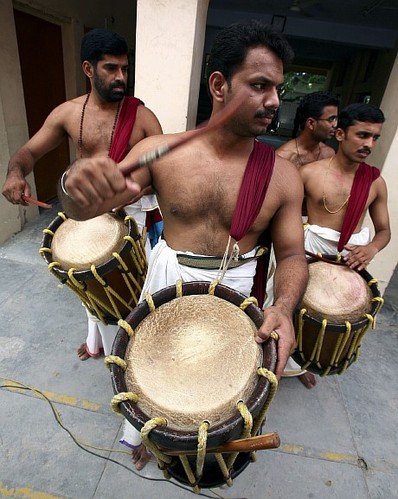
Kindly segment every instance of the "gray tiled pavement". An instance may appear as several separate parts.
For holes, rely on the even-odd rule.
[[[112,413],[109,404],[112,394],[110,376],[101,359],[90,359],[83,363],[76,357],[76,349],[86,336],[86,320],[82,307],[76,297],[66,288],[61,288],[38,253],[42,231],[57,213],[55,208],[42,214],[0,248],[0,469],[0,496],[38,498],[144,498],[179,499],[193,497],[192,493],[175,486],[175,482],[161,481],[162,475],[153,462],[138,476],[133,473],[129,454],[91,449],[101,457],[83,451],[57,422],[48,402],[33,391],[9,387],[16,381],[41,390],[53,403],[65,427],[80,441],[105,449],[123,450],[118,441],[122,418]],[[308,390],[295,379],[283,379],[269,411],[265,431],[278,431],[282,446],[276,450],[258,452],[256,461],[237,477],[232,488],[201,489],[207,497],[262,499],[341,498],[351,497],[355,499],[398,498],[398,393],[396,381],[398,376],[398,330],[397,326],[398,276],[397,270],[385,292],[387,304],[378,316],[378,328],[365,336],[359,360],[344,375],[321,378],[315,390]],[[121,466],[105,458],[120,462]]]

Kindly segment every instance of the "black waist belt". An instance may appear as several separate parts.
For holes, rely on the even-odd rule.
[[[217,270],[219,269],[223,259],[222,257],[202,256],[191,255],[181,254],[177,254],[177,260],[180,265],[206,270]],[[254,256],[246,258],[241,256],[236,260],[232,258],[227,268],[234,268],[239,267],[255,260],[263,254],[268,252],[268,249],[264,247],[260,247]]]

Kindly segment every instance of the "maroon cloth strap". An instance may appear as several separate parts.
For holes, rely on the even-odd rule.
[[[128,151],[129,140],[135,123],[136,115],[138,106],[142,104],[142,101],[134,97],[128,97],[130,96],[124,98],[120,111],[117,124],[109,153],[109,157],[118,163],[125,157]]]
[[[118,120],[113,139],[109,153],[109,157],[118,163],[125,157],[129,149],[128,147],[133,128],[135,123],[137,110],[139,105],[143,105],[143,102],[135,97],[128,96],[125,97],[120,111]],[[146,213],[146,225],[148,230],[157,222],[162,220],[161,214],[158,208],[155,209]]]
[[[341,233],[337,248],[340,253],[342,251],[353,233],[364,211],[372,183],[380,176],[380,172],[378,168],[369,165],[365,163],[360,163],[355,175],[351,189],[350,196],[343,222]]]
[[[263,204],[265,197],[273,171],[275,158],[275,151],[269,146],[256,140],[247,163],[232,221],[230,233],[231,237],[239,242],[246,234],[252,226],[258,215]],[[258,258],[252,291],[252,295],[257,298],[259,306],[262,307],[265,295],[266,277],[269,257],[269,253]],[[270,251],[268,233],[263,233],[258,240],[260,244],[268,243],[268,248]]]

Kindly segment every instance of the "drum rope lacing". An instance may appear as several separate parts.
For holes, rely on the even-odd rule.
[[[323,377],[328,375],[332,368],[338,368],[340,363],[343,362],[337,374],[343,374],[350,364],[351,359],[354,355],[354,362],[358,357],[361,344],[364,336],[370,327],[375,328],[376,322],[376,315],[380,310],[384,303],[384,299],[378,295],[372,298],[371,302],[376,304],[375,311],[371,314],[367,313],[362,316],[368,321],[365,325],[356,331],[352,332],[352,325],[350,321],[345,321],[345,332],[338,337],[330,358],[329,366],[325,368],[320,361],[320,357],[325,337],[325,334],[328,323],[327,319],[323,319],[315,344],[312,351],[307,360],[305,359],[303,348],[304,316],[307,312],[307,308],[302,308],[299,313],[298,318],[297,349],[304,363],[301,367],[305,369],[313,364],[322,371],[319,376]],[[374,277],[367,283],[369,287],[378,282]],[[349,345],[347,353],[344,354],[347,345]]]
[[[267,369],[262,367],[257,370],[258,375],[266,378],[269,383],[269,393],[260,413],[254,421],[251,413],[246,405],[242,400],[238,401],[236,406],[243,420],[243,429],[240,438],[246,438],[257,435],[265,419],[266,413],[277,390],[278,382],[276,375]],[[207,436],[210,422],[204,421],[198,427],[198,439],[196,469],[194,473],[187,457],[182,453],[178,455],[190,484],[194,492],[200,493],[199,483],[202,476],[207,449]],[[144,445],[151,451],[158,461],[158,466],[163,472],[165,478],[170,478],[166,465],[171,463],[171,457],[164,453],[150,438],[150,432],[158,426],[168,426],[167,418],[155,417],[148,420],[141,429],[141,438]],[[240,453],[236,452],[229,455],[226,461],[221,453],[214,454],[227,485],[232,486],[231,472],[234,462]],[[127,401],[136,403],[140,400],[135,392],[121,392],[113,397],[111,403],[112,409],[116,412],[121,412],[120,403]],[[124,372],[127,368],[127,363],[119,357],[111,355],[105,358],[105,363],[109,367],[113,364],[118,365]],[[126,320],[119,320],[118,325],[125,330],[129,337],[134,336],[134,330]],[[157,309],[150,293],[146,293],[145,297],[150,313]],[[244,310],[253,303],[257,305],[257,300],[253,297],[248,297],[240,305],[240,309]],[[176,298],[183,297],[182,280],[176,282]],[[215,280],[209,284],[208,293],[214,295],[219,280]],[[273,331],[271,336],[273,340],[278,341],[278,334]],[[251,452],[251,458],[255,460],[255,452]]]
[[[79,298],[89,311],[93,313],[106,325],[109,321],[109,316],[113,317],[117,319],[121,319],[122,315],[118,305],[119,304],[131,311],[138,302],[140,292],[146,276],[147,264],[144,243],[141,237],[137,241],[129,235],[123,237],[123,240],[131,245],[128,255],[131,259],[135,267],[138,271],[138,279],[133,275],[126,262],[119,253],[113,251],[112,256],[118,263],[122,278],[135,305],[131,305],[116,292],[99,273],[95,265],[91,265],[90,269],[92,275],[97,282],[101,285],[107,299],[107,303],[88,289],[86,281],[80,281],[75,275],[78,270],[74,268],[70,268],[67,272],[68,278],[64,277],[57,272],[57,268],[62,268],[61,264],[55,260],[47,266],[51,273],[70,289],[77,294]],[[134,218],[128,215],[123,219],[125,224],[132,223],[138,235],[138,229]],[[40,254],[47,253],[52,254],[51,248],[44,247],[39,250]],[[44,229],[43,233],[54,237],[54,232],[49,229]],[[60,212],[58,214],[64,221],[68,218],[64,213]]]

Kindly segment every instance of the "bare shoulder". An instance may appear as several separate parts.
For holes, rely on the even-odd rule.
[[[318,161],[311,162],[304,165],[299,169],[299,173],[304,183],[311,179],[317,179],[321,174],[322,176],[329,163],[329,156],[328,158],[322,159]]]
[[[321,159],[329,158],[334,156],[335,154],[335,150],[330,146],[321,142],[320,144],[321,150]]]
[[[76,116],[81,114],[82,106],[85,100],[86,96],[80,96],[73,99],[66,101],[62,103],[52,110],[47,119],[49,121],[56,122],[59,124],[65,125],[70,122],[74,120]]]
[[[384,178],[383,178],[381,174],[374,182],[374,184],[378,191],[381,193],[387,192],[387,184]]]
[[[136,119],[132,134],[132,143],[135,144],[145,138],[153,135],[157,135],[162,133],[162,128],[159,121],[154,113],[148,108],[143,105],[139,105],[137,109]]]
[[[158,121],[158,120],[154,112],[143,104],[142,104],[138,106],[137,111],[137,117],[142,120],[145,121],[150,121],[154,120]]]
[[[291,161],[296,154],[295,141],[296,140],[292,139],[287,142],[276,149],[276,154],[281,157]]]
[[[151,153],[157,149],[161,147],[165,147],[170,145],[174,143],[181,134],[163,134],[159,133],[157,134],[151,135],[141,140],[134,145],[120,165],[126,164],[131,162],[131,160],[137,160],[140,156]]]
[[[294,193],[302,189],[302,183],[299,172],[296,166],[290,161],[280,156],[276,155],[275,156],[274,173],[274,177],[277,183],[285,193],[290,191]]]

